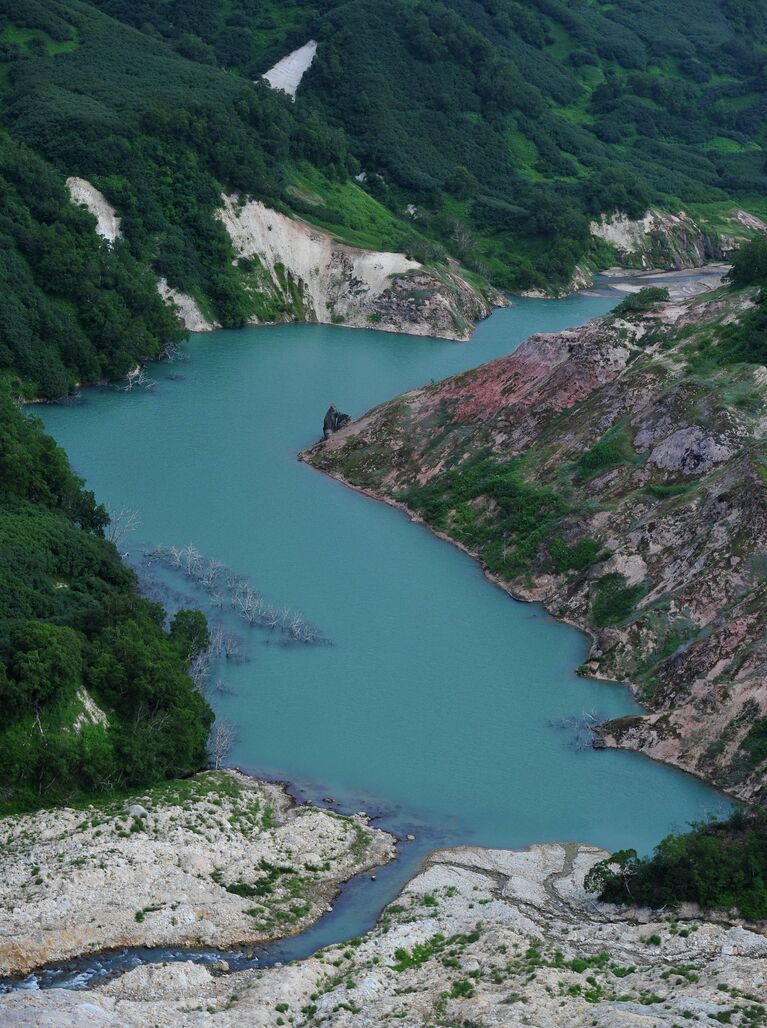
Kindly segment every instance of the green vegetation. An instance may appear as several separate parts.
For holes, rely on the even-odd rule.
[[[0,0],[0,187],[4,198],[0,371],[17,374],[26,393],[55,398],[78,382],[122,375],[137,359],[154,356],[180,330],[154,293],[149,268],[198,300],[204,311],[227,327],[240,325],[253,315],[267,319],[300,312],[300,302],[279,300],[253,262],[235,262],[228,236],[215,214],[223,191],[257,197],[281,211],[297,213],[354,244],[404,251],[438,264],[449,254],[504,288],[565,285],[579,260],[610,261],[610,249],[589,236],[590,219],[617,211],[638,217],[651,202],[676,209],[683,203],[723,232],[734,200],[765,212],[763,51],[767,40],[767,0],[689,0],[612,6],[583,0],[384,2],[196,0],[181,6],[169,0]],[[64,178],[82,175],[103,191],[122,219],[123,242],[111,248],[92,239],[92,220],[66,201]],[[295,104],[259,80],[271,63],[312,36],[320,47]],[[749,340],[727,341],[731,359],[755,359],[760,324],[748,327]]]
[[[633,448],[631,438],[626,432],[616,430],[605,434],[587,450],[580,455],[575,463],[576,473],[580,479],[588,479],[602,472],[623,464],[633,463],[637,458]]]
[[[639,313],[644,313],[658,304],[669,301],[669,292],[667,288],[650,286],[641,288],[637,293],[631,294],[614,309],[613,313],[620,317],[624,317]]]
[[[593,587],[591,610],[591,621],[597,627],[604,627],[621,622],[630,617],[636,602],[642,594],[643,590],[642,585],[628,586],[623,575],[615,572],[602,576]]]
[[[0,135],[0,191],[4,200],[0,223],[0,373],[18,375],[18,388],[28,396],[59,397],[69,392],[77,382],[121,377],[143,357],[155,357],[166,342],[180,340],[184,333],[160,298],[152,275],[123,244],[112,248],[95,234],[95,218],[70,202],[63,178],[26,146]]]
[[[758,237],[742,246],[734,257],[729,277],[733,285],[737,288],[752,286],[767,287],[767,240],[763,237]]]
[[[122,376],[139,358],[155,357],[166,342],[183,337],[182,329],[159,298],[149,268],[200,301],[205,309],[225,326],[241,325],[257,310],[264,287],[258,270],[235,265],[230,239],[215,214],[223,191],[256,195],[285,210],[290,162],[310,161],[327,179],[346,178],[349,165],[343,135],[267,88],[179,54],[153,35],[132,30],[86,3],[33,0],[20,6],[0,0],[0,21],[6,42],[0,42],[2,129],[0,136],[0,189],[3,195],[1,282],[4,314],[0,340],[0,371],[16,372],[29,395],[61,396],[77,382]],[[96,239],[92,217],[69,202],[64,179],[77,174],[93,182],[119,211],[124,239],[113,247]],[[46,39],[74,44],[61,49],[45,45]]]
[[[560,574],[564,574],[570,571],[581,571],[595,563],[600,557],[602,548],[598,541],[587,537],[582,539],[572,546],[568,546],[563,539],[558,537],[549,544],[549,552],[555,571]]]
[[[462,951],[466,946],[478,940],[481,934],[478,929],[469,933],[461,933],[446,937],[439,933],[422,943],[416,943],[410,951],[403,948],[396,949],[394,955],[396,963],[392,965],[395,971],[400,972],[420,966],[433,957],[439,955],[445,955],[447,959]]]
[[[437,530],[449,530],[450,534],[477,553],[491,571],[509,577],[519,573],[526,568],[553,527],[569,510],[568,504],[553,490],[532,484],[523,478],[519,461],[498,462],[488,458],[462,464],[460,468],[436,477],[425,486],[411,489],[398,498],[422,515],[425,521]],[[488,515],[488,505],[493,507],[492,516]]]
[[[761,717],[756,719],[741,743],[741,748],[747,756],[751,766],[755,767],[767,760],[767,717]]]
[[[737,811],[727,821],[698,824],[689,833],[668,836],[656,848],[652,857],[639,858],[634,850],[620,851],[591,869],[586,879],[586,887],[607,902],[621,902],[655,907],[674,906],[682,902],[695,902],[707,910],[737,910],[742,917],[755,920],[767,918],[767,819],[762,811],[747,813]]]
[[[1,809],[11,811],[143,786],[197,770],[206,762],[205,744],[213,714],[186,674],[187,659],[208,642],[203,618],[198,612],[181,612],[166,632],[163,609],[137,595],[133,573],[122,564],[116,549],[103,538],[108,515],[70,470],[65,456],[34,419],[24,416],[15,406],[6,387],[0,391],[0,701],[4,716],[0,740]]]

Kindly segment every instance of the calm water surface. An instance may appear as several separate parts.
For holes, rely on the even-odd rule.
[[[364,498],[296,461],[295,453],[316,439],[329,402],[354,415],[407,389],[463,371],[512,350],[532,332],[575,326],[611,308],[617,296],[579,295],[564,301],[521,300],[482,323],[468,345],[310,324],[222,332],[192,337],[186,363],[154,367],[157,386],[152,392],[87,391],[80,405],[40,409],[47,428],[67,450],[75,467],[104,502],[141,510],[141,527],[125,545],[136,559],[148,547],[193,543],[206,554],[245,574],[267,597],[298,609],[334,642],[328,647],[284,647],[269,634],[224,620],[242,635],[247,662],[221,665],[213,672],[232,693],[210,692],[218,715],[239,725],[239,741],[230,762],[251,771],[289,781],[298,796],[316,801],[331,795],[342,810],[368,810],[386,828],[418,836],[372,884],[366,877],[349,884],[331,915],[297,939],[271,948],[261,962],[298,956],[366,929],[431,847],[462,842],[514,848],[545,840],[567,840],[648,850],[666,833],[727,805],[717,793],[690,777],[630,752],[579,750],[559,723],[591,711],[610,717],[638,710],[624,687],[580,679],[573,672],[588,653],[585,636],[552,620],[539,606],[517,603],[486,581],[472,560],[386,506]],[[145,959],[173,958],[171,952],[135,952],[102,965],[91,960],[86,974],[54,977],[70,986]],[[205,603],[205,594],[190,594],[191,602]],[[190,590],[179,577],[172,587]]]

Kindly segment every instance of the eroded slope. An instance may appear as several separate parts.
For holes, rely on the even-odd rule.
[[[630,319],[610,318],[554,335],[534,335],[511,356],[385,403],[307,453],[314,466],[387,500],[404,504],[411,513],[479,557],[489,572],[517,596],[543,601],[552,613],[587,630],[594,639],[586,674],[629,681],[650,713],[609,723],[600,730],[603,744],[633,748],[706,777],[742,797],[763,796],[767,748],[766,620],[767,462],[765,403],[767,372],[755,364],[718,365],[701,357],[717,331],[752,305],[750,294],[719,293],[664,305]]]

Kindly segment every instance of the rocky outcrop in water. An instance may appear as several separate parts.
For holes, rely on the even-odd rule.
[[[636,749],[695,773],[746,799],[767,798],[767,734],[767,445],[767,371],[754,365],[688,367],[690,354],[751,304],[748,294],[719,294],[675,301],[629,320],[608,318],[571,331],[532,337],[510,356],[383,404],[305,455],[317,467],[379,497],[394,502],[479,557],[493,576],[518,597],[542,601],[553,614],[590,632],[593,643],[585,674],[628,682],[649,712],[602,725],[600,743]]]
[[[517,852],[466,847],[435,852],[368,935],[331,948],[307,960],[282,967],[218,976],[190,962],[140,967],[91,992],[18,993],[0,998],[0,1015],[5,1025],[87,1026],[112,1023],[124,1026],[217,1024],[225,1028],[263,1028],[277,1024],[370,1028],[391,1023],[416,1028],[436,1025],[637,1028],[693,1023],[713,1027],[725,1023],[756,1026],[765,1024],[763,1001],[767,987],[767,938],[744,926],[708,923],[688,909],[678,920],[639,910],[623,912],[593,901],[583,890],[584,874],[606,854],[590,846],[551,844]]]

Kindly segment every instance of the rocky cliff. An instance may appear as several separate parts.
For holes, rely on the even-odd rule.
[[[231,196],[223,197],[219,217],[230,235],[243,285],[250,297],[252,313],[249,324],[308,321],[459,340],[468,339],[477,321],[489,315],[493,307],[504,306],[508,300],[490,288],[483,291],[468,282],[456,264],[430,269],[402,254],[366,250],[342,244],[326,232],[255,202]],[[69,178],[67,184],[73,201],[86,207],[97,219],[96,231],[112,244],[121,237],[120,219],[104,195],[85,179]],[[220,326],[205,315],[197,299],[158,278],[158,289],[189,331],[209,331]]]
[[[721,292],[666,304],[626,320],[615,316],[555,335],[534,335],[512,355],[449,380],[419,389],[374,409],[305,455],[314,466],[393,503],[475,554],[493,576],[516,596],[542,601],[553,614],[586,630],[594,640],[585,674],[628,682],[649,713],[602,725],[602,744],[636,749],[700,775],[744,798],[766,798],[767,744],[767,476],[767,370],[747,363],[721,366],[696,356],[752,303],[748,294]]]
[[[243,202],[236,197],[226,197],[220,215],[240,260],[252,269],[250,289],[268,299],[261,312],[254,314],[253,323],[276,320],[309,321],[460,340],[468,339],[477,321],[487,316],[494,306],[506,305],[503,296],[490,292],[485,296],[465,279],[455,265],[441,269],[428,268],[402,254],[364,250],[339,243],[331,235],[308,224],[269,209],[257,201]]]
[[[767,225],[759,218],[737,207],[733,208],[721,217],[717,226],[695,218],[683,211],[673,213],[650,208],[642,219],[632,220],[621,214],[591,222],[591,234],[613,247],[619,264],[627,268],[676,270],[703,266],[707,261],[729,261],[742,243],[757,233],[767,231]]]

